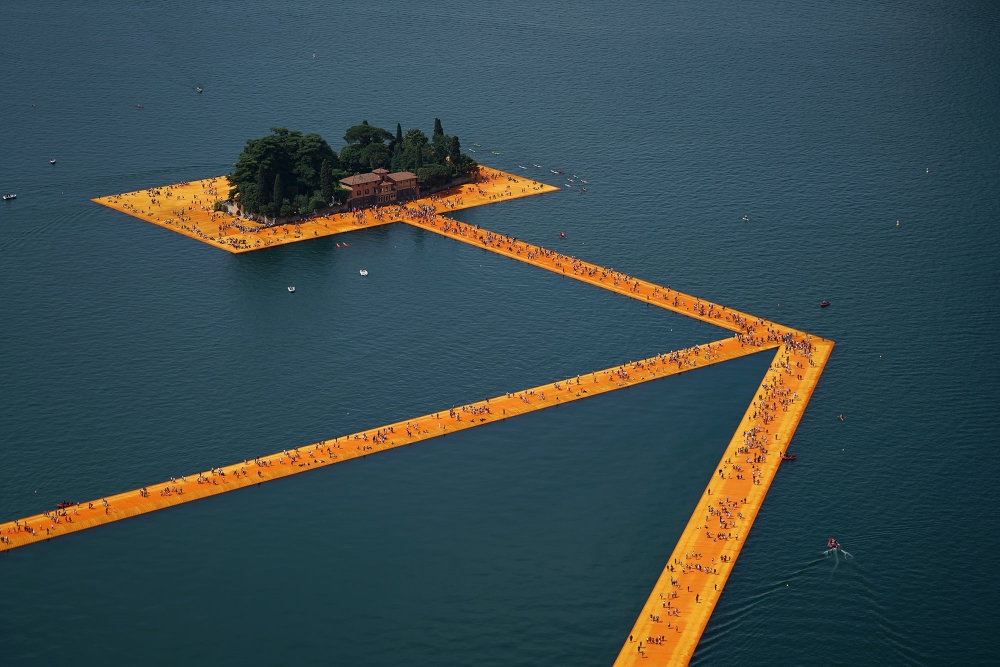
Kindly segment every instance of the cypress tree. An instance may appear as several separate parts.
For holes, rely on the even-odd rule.
[[[275,217],[277,216],[280,211],[284,199],[283,190],[283,182],[280,173],[275,176],[272,201],[272,205]]]
[[[444,134],[441,122],[439,118],[435,118],[433,134],[434,137],[440,136]]]
[[[324,159],[321,164],[320,172],[321,192],[323,198],[328,205],[333,195],[332,175],[328,160]]]
[[[401,129],[401,125],[397,122],[397,126],[395,142],[396,145],[402,145],[403,137]]]
[[[422,147],[418,144],[416,147],[416,168],[419,169],[423,166],[422,153]]]
[[[452,138],[449,155],[452,166],[457,167],[461,160],[461,149],[458,136],[453,136]]]

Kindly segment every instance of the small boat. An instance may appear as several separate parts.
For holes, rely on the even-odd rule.
[[[556,174],[562,174],[566,173],[562,170],[556,169],[550,169],[551,173]]]
[[[481,144],[477,143],[474,143],[473,146],[477,147],[481,147]]]
[[[745,222],[749,222],[749,217],[746,215],[744,215],[742,219]]]
[[[586,184],[587,182],[586,180],[582,179],[580,179],[581,183],[582,183]]]
[[[822,309],[831,305],[831,302],[826,300],[822,301],[820,305]]]
[[[527,169],[528,168],[522,165],[518,165],[519,167],[519,168],[523,169]]]
[[[473,149],[468,149],[471,151],[469,152],[475,153],[477,152]]]
[[[140,104],[136,104],[135,107],[137,109],[144,109],[144,106]]]
[[[582,194],[586,192],[588,190],[585,188],[580,188],[578,192]]]
[[[76,503],[73,503],[69,501],[62,501],[57,503],[57,509],[66,509],[71,507]]]
[[[500,155],[500,152],[496,151],[492,151],[492,154],[495,155]]]
[[[828,543],[828,548],[831,549],[839,549],[840,547],[839,542],[834,538],[829,538]]]
[[[364,277],[368,275],[368,271],[365,269],[360,269],[360,271],[359,272],[362,277]]]
[[[201,93],[203,92],[203,88],[199,86],[196,87],[196,92],[200,94]]]
[[[288,286],[287,290],[291,293],[294,293],[296,288],[293,286]]]
[[[7,201],[15,199],[17,197],[16,193],[11,193],[7,194],[4,194],[2,197],[3,201]]]
[[[564,184],[564,187],[571,188],[572,188],[572,185],[567,183],[568,184]]]
[[[349,247],[349,243],[348,245],[346,242],[342,245],[345,247]]]
[[[57,164],[56,163],[56,159],[50,159],[49,161],[51,165]]]
[[[561,231],[559,233],[559,238],[561,239],[565,239],[566,237],[566,236],[565,232]]]
[[[782,454],[781,456],[781,460],[786,461],[792,461],[796,460],[797,457],[794,455]]]
[[[543,165],[533,163],[533,166],[537,168],[541,168],[542,166]]]

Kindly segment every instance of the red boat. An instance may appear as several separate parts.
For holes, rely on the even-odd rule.
[[[561,231],[559,233],[559,238],[561,239],[565,239],[566,237],[565,233]]]
[[[57,503],[57,509],[66,509],[73,506],[76,503],[73,503],[69,501],[64,501]]]
[[[821,302],[820,306],[823,308],[827,307],[831,305],[831,302],[825,300]]]
[[[835,538],[829,538],[828,543],[828,548],[831,549],[838,549],[841,547]]]
[[[783,454],[782,453],[781,458],[781,459],[785,461],[792,461],[796,460],[797,457],[793,455]]]

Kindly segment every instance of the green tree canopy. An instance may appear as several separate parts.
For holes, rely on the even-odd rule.
[[[353,126],[347,129],[344,137],[344,141],[349,144],[365,147],[374,142],[379,143],[384,143],[392,139],[392,134],[384,129],[369,125],[366,119],[361,124]]]
[[[326,141],[317,134],[306,134],[281,128],[271,128],[271,134],[261,138],[248,140],[229,178],[233,186],[229,197],[237,199],[243,209],[250,213],[268,215],[279,215],[286,200],[293,201],[300,195],[310,198],[318,194],[322,197],[321,169],[325,161],[331,171],[340,168],[338,157]]]

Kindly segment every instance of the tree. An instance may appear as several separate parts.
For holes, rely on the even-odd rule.
[[[321,164],[320,173],[321,196],[327,204],[331,201],[333,194],[333,182],[332,175],[329,163],[329,160],[324,159]]]
[[[401,128],[401,124],[397,123],[397,126],[395,142],[396,145],[402,145],[403,137]]]
[[[282,177],[280,173],[275,175],[272,199],[272,207],[274,216],[278,215],[282,207],[284,199],[284,191]]]
[[[301,206],[306,209],[311,196],[322,196],[323,186],[322,170],[325,163],[332,190],[333,170],[340,167],[339,160],[327,142],[317,134],[304,135],[300,132],[279,128],[271,128],[271,134],[261,138],[248,140],[229,178],[233,186],[229,196],[236,199],[243,211],[253,214],[276,215],[280,213],[286,199],[295,202],[306,202]],[[278,175],[280,178],[279,199],[274,187]]]
[[[417,173],[419,185],[424,188],[444,184],[451,180],[453,176],[451,169],[442,165],[432,165],[424,167],[418,168]]]
[[[391,139],[392,135],[387,130],[369,125],[366,120],[360,125],[356,125],[349,128],[345,131],[344,141],[350,144],[364,147],[374,142],[383,143]]]
[[[371,170],[379,168],[386,168],[390,166],[391,158],[390,154],[386,146],[380,143],[372,143],[361,150],[361,164]]]
[[[453,166],[457,168],[460,165],[462,156],[459,139],[457,136],[453,136],[451,142],[449,154],[449,159]]]
[[[441,122],[439,118],[435,118],[433,134],[434,137],[440,136],[444,134]]]

